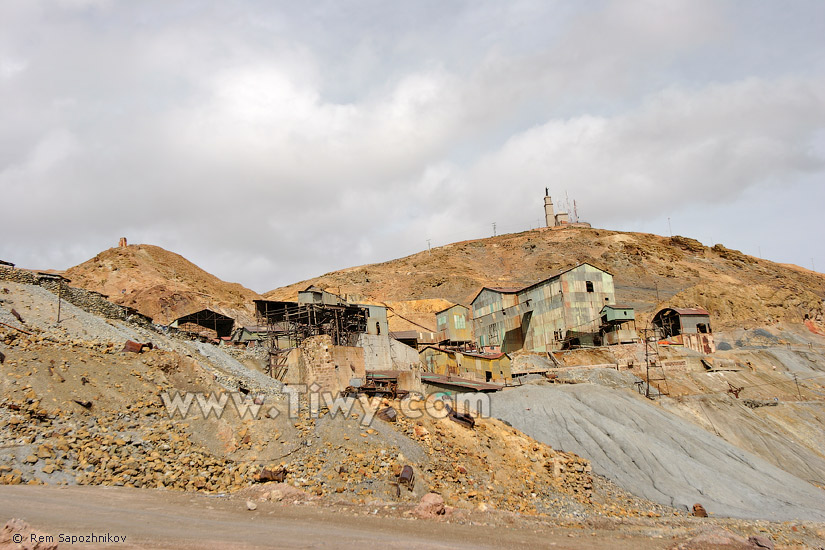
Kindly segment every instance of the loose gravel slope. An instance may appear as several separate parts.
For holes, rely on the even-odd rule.
[[[754,455],[750,454],[626,391],[585,384],[564,387],[528,386],[494,395],[491,406],[492,414],[538,440],[560,450],[575,453],[590,460],[596,473],[606,476],[630,492],[660,503],[686,508],[700,502],[712,515],[730,517],[779,521],[800,520],[825,521],[825,492]]]

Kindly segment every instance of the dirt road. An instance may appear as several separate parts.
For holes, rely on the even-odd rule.
[[[333,507],[305,506],[287,506],[269,502],[259,502],[256,511],[248,511],[243,499],[174,492],[106,487],[64,487],[0,486],[0,519],[21,518],[37,529],[53,536],[57,542],[59,535],[99,535],[126,536],[126,543],[60,544],[60,548],[170,549],[174,550],[288,548],[356,548],[363,549],[399,547],[415,549],[506,548],[551,548],[651,550],[665,548],[675,542],[670,538],[651,539],[648,534],[582,529],[549,528],[535,524],[511,526],[474,525],[374,516],[368,507],[340,509]]]

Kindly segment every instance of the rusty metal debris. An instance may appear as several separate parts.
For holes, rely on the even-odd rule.
[[[140,343],[128,340],[121,351],[126,352],[140,353],[144,351],[144,348],[147,348],[148,350],[152,350],[154,346],[153,346],[152,342],[144,343]]]
[[[405,486],[408,490],[413,491],[415,483],[415,476],[414,471],[412,467],[408,465],[404,465],[396,479],[399,486]]]
[[[15,309],[11,309],[10,313],[21,323],[25,325],[25,321],[23,320],[21,316]]]
[[[18,331],[28,335],[32,335],[32,333],[28,331],[19,328],[2,322],[0,322],[0,325],[2,325],[7,327]]]
[[[396,422],[397,418],[397,412],[394,408],[390,407],[386,407],[380,410],[376,413],[376,417],[387,422]]]
[[[447,410],[449,414],[449,418],[454,421],[471,429],[474,429],[475,421],[470,414],[459,413],[455,411],[447,404],[445,404]]]
[[[368,374],[368,379],[364,384],[357,388],[349,386],[342,392],[344,396],[355,396],[362,393],[370,397],[376,396],[391,399],[402,398],[410,392],[403,390],[399,390],[395,379],[373,378]]]
[[[92,406],[92,402],[87,400],[82,400],[74,399],[73,401],[79,405],[89,410]]]
[[[744,387],[737,387],[728,382],[729,388],[726,392],[733,394],[738,400],[739,396],[739,392],[743,391]]]
[[[262,483],[267,482],[277,482],[279,483],[284,481],[287,472],[285,468],[281,467],[275,470],[271,470],[266,468],[263,468],[255,480]]]

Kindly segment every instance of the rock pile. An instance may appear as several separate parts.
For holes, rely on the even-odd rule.
[[[192,491],[228,492],[249,485],[254,468],[250,463],[236,464],[229,460],[216,457],[191,442],[184,425],[163,419],[161,407],[154,402],[144,402],[126,413],[104,414],[90,418],[84,422],[65,412],[50,413],[41,408],[39,402],[5,400],[0,405],[0,440],[6,448],[14,449],[11,458],[18,458],[12,465],[0,463],[0,484],[39,484],[44,483],[162,488]]]

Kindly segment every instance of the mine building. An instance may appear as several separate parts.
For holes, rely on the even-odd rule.
[[[604,306],[615,302],[615,293],[612,274],[588,263],[583,263],[534,284],[521,288],[483,287],[472,301],[473,327],[476,343],[480,349],[507,353],[521,349],[536,352],[547,352],[574,346],[599,345],[601,312]]]
[[[390,332],[390,337],[395,339],[414,349],[419,350],[428,345],[438,344],[439,340],[438,333],[413,330],[405,330],[401,331],[394,331]]]
[[[215,340],[231,336],[235,322],[233,318],[227,316],[215,311],[208,309],[204,309],[175,319],[169,326],[176,328],[181,331],[210,340]]]
[[[511,357],[502,352],[489,354],[466,352],[434,346],[427,346],[419,352],[422,363],[426,372],[445,376],[455,376],[475,381],[505,383],[511,379]]]
[[[600,337],[602,344],[609,345],[625,344],[639,342],[640,340],[636,329],[634,308],[629,306],[617,305],[605,305],[601,311]]]
[[[436,319],[437,341],[443,345],[452,346],[463,346],[473,341],[472,323],[472,319],[469,308],[460,304],[457,304],[440,311],[435,314]]]
[[[653,326],[663,344],[680,345],[700,353],[709,354],[716,351],[710,323],[710,313],[703,308],[665,308],[656,313],[652,321]]]
[[[298,302],[265,300],[254,300],[259,326],[266,327],[266,341],[270,355],[269,373],[282,381],[290,369],[290,352],[303,347],[304,342],[324,336],[329,337],[330,353],[348,357],[357,364],[355,370],[359,372],[392,369],[410,369],[419,364],[418,351],[390,337],[387,319],[387,307],[383,305],[349,303],[346,299],[313,286],[298,293]],[[342,348],[360,348],[356,351]],[[309,350],[301,350],[306,355]]]

